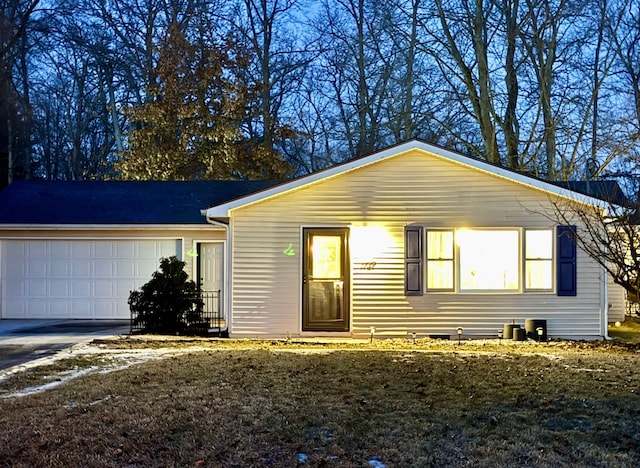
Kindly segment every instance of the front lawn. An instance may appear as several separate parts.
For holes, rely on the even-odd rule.
[[[640,317],[634,316],[626,316],[624,322],[622,322],[618,325],[614,324],[609,324],[609,336],[615,341],[625,343],[640,344]]]
[[[605,344],[533,345],[511,346],[445,343],[442,347],[414,345],[333,347],[260,343],[253,349],[237,349],[215,342],[207,344],[183,344],[179,354],[107,373],[94,372],[47,391],[25,396],[11,396],[22,375],[0,385],[0,459],[5,466],[389,466],[640,466],[640,358],[636,351]],[[112,358],[102,354],[77,359],[76,366],[103,365]],[[33,372],[42,381],[48,369],[40,369]]]

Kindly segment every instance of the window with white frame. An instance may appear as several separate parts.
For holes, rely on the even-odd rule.
[[[454,290],[454,232],[451,230],[428,230],[426,233],[426,267],[427,289],[432,290]]]
[[[551,290],[553,287],[553,234],[551,230],[525,230],[525,289],[532,290]]]
[[[519,289],[520,253],[520,238],[518,230],[488,230],[465,229],[456,231],[456,241],[458,246],[459,262],[459,291],[513,291]]]
[[[426,291],[440,291],[515,292],[521,290],[536,290],[540,291],[553,289],[553,231],[549,229],[524,230],[508,229],[426,229]]]

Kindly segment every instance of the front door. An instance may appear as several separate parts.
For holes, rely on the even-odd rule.
[[[303,232],[304,245],[303,254],[303,305],[302,316],[303,322],[302,331],[349,331],[349,296],[350,286],[349,257],[347,241],[349,232],[347,228],[305,228]]]

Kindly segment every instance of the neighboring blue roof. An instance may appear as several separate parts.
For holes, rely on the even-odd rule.
[[[18,180],[0,192],[0,224],[203,224],[207,222],[200,212],[201,209],[228,201],[274,185],[273,181],[62,181]]]

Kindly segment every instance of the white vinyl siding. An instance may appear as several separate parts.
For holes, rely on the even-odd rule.
[[[548,331],[551,336],[597,337],[600,333],[601,284],[599,268],[579,249],[577,262],[578,292],[577,297],[558,297],[552,291],[529,294],[433,293],[409,297],[404,294],[404,226],[412,224],[444,229],[471,228],[549,228],[550,205],[548,195],[532,188],[415,150],[354,170],[236,210],[231,213],[232,241],[232,334],[236,336],[295,335],[301,331],[301,236],[303,227],[324,226],[341,226],[384,230],[386,239],[368,258],[352,259],[352,289],[351,332],[357,336],[366,336],[373,325],[377,335],[402,336],[414,331],[420,334],[454,334],[459,325],[470,335],[495,335],[496,329],[513,319],[523,323],[526,318],[548,319]],[[284,253],[292,245],[296,255]]]
[[[625,289],[621,286],[614,283],[609,274],[608,277],[608,294],[607,298],[610,305],[608,312],[608,323],[622,322],[625,320],[627,311],[629,304],[627,304],[627,294]]]

